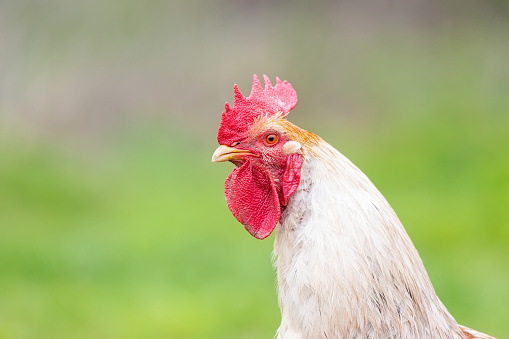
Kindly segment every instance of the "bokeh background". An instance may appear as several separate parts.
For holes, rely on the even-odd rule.
[[[206,1],[8,1],[0,1],[0,338],[272,338],[280,321],[271,258],[273,236],[262,242],[251,237],[229,212],[223,194],[223,182],[233,166],[209,162],[217,145],[216,133],[225,100],[232,103],[234,82],[248,95],[254,73],[289,80],[299,94],[299,103],[288,119],[324,138],[364,170],[395,208],[421,255],[439,295],[458,322],[502,338],[509,333],[509,45],[509,5],[503,1],[236,1],[218,0]]]

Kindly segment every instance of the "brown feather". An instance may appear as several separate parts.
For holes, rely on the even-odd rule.
[[[461,325],[459,325],[459,327],[466,339],[496,339],[496,338],[486,334],[476,331]]]

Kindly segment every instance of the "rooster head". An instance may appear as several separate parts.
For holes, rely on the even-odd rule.
[[[212,162],[230,161],[236,166],[225,181],[225,194],[229,208],[238,221],[243,224],[249,233],[260,240],[268,237],[277,225],[282,211],[287,204],[288,200],[298,187],[300,180],[300,171],[302,163],[301,144],[294,137],[298,128],[284,118],[297,103],[297,96],[292,86],[287,82],[276,78],[276,85],[273,87],[268,77],[264,75],[264,89],[257,78],[254,74],[252,90],[249,97],[244,97],[236,84],[234,88],[234,104],[232,109],[226,102],[218,133],[218,141],[220,145],[213,155]]]

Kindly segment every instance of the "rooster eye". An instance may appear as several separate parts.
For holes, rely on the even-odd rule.
[[[278,136],[275,134],[269,134],[265,136],[265,142],[269,145],[274,145],[278,140]]]

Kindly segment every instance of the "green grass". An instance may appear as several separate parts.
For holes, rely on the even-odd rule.
[[[270,242],[261,243],[249,238],[228,212],[222,194],[222,183],[226,168],[210,166],[208,155],[200,159],[162,147],[160,143],[142,144],[114,160],[85,163],[63,153],[48,154],[43,147],[22,155],[2,148],[0,224],[0,338],[149,338],[178,337],[209,338],[213,337],[254,338],[270,336],[278,324],[278,312],[270,259]]]

